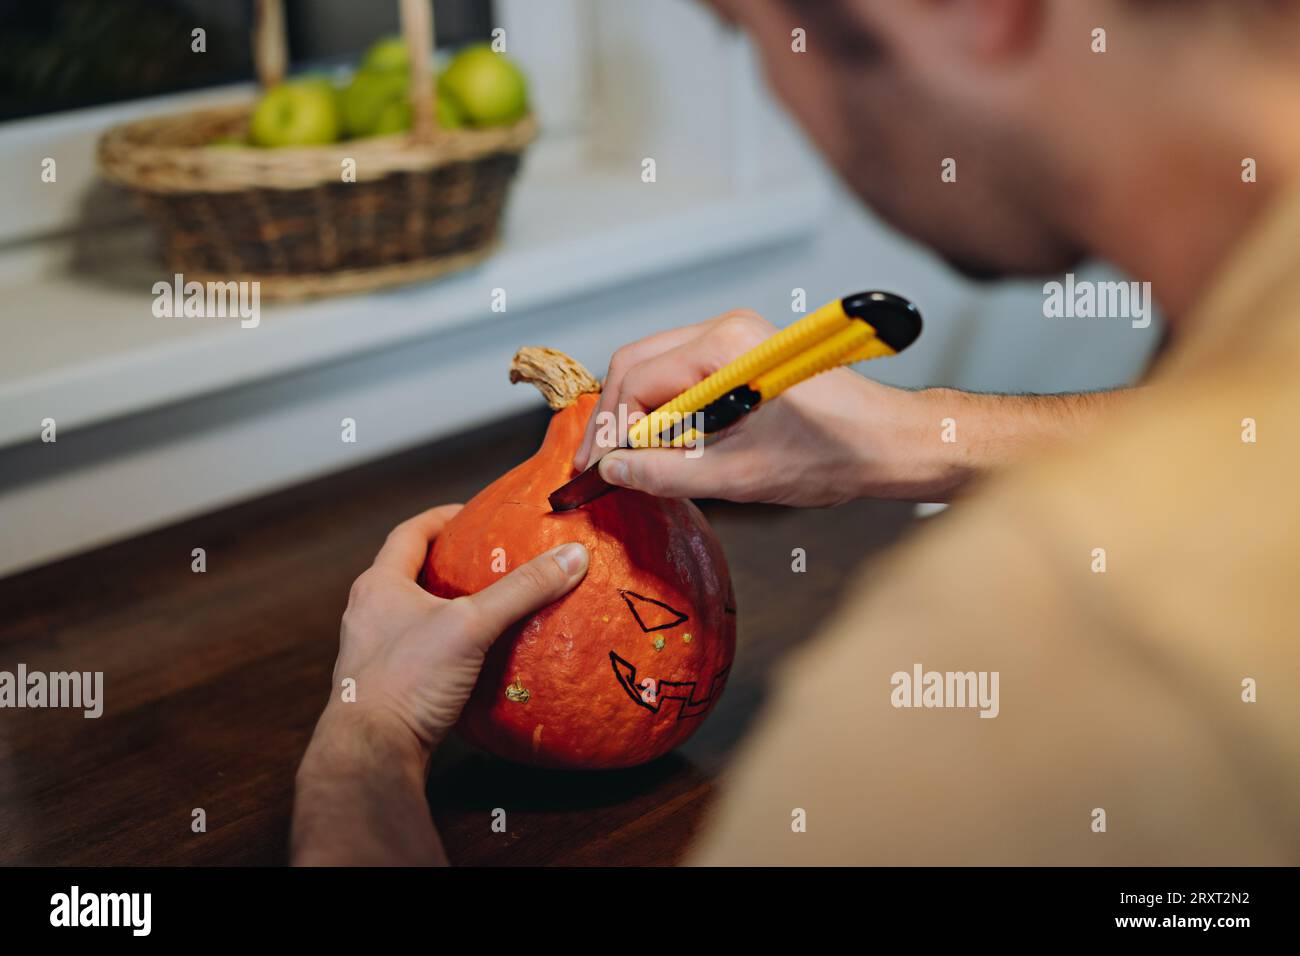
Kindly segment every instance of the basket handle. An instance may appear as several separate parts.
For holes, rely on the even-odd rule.
[[[400,0],[400,20],[411,66],[409,94],[413,110],[413,136],[416,141],[426,142],[434,138],[437,127],[435,119],[434,90],[430,67],[434,42],[434,23],[433,0]]]
[[[434,23],[433,0],[400,0],[400,21],[411,64],[409,95],[413,110],[413,136],[418,141],[426,142],[434,138],[438,129],[435,119],[434,91],[430,67],[434,41]],[[288,59],[282,0],[256,0],[253,36],[253,53],[258,79],[263,88],[269,88],[281,82],[285,76]]]
[[[256,0],[253,33],[253,52],[255,67],[259,82],[265,90],[283,81],[288,61],[282,0]]]

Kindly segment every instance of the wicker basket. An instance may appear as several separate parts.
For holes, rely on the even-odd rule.
[[[432,36],[431,0],[401,0],[403,31],[412,54],[411,98],[415,119],[411,133],[318,146],[274,149],[210,145],[218,136],[246,137],[252,103],[149,119],[113,128],[99,142],[98,159],[104,177],[130,188],[161,232],[168,268],[189,280],[260,281],[262,297],[284,299],[365,290],[438,276],[474,264],[488,255],[496,243],[508,189],[523,150],[537,132],[531,115],[503,128],[441,130],[433,120],[433,84],[429,72]],[[285,60],[280,0],[258,0],[254,49],[261,83],[268,87],[282,79]],[[354,181],[344,181],[344,161],[354,160]]]

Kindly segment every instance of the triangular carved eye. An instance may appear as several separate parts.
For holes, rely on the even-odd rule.
[[[646,632],[668,629],[676,626],[687,620],[688,616],[665,603],[627,590],[622,590],[620,593],[641,629]]]

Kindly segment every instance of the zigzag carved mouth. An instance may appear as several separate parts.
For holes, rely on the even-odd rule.
[[[708,711],[720,695],[730,668],[724,668],[715,674],[709,684],[707,694],[696,700],[697,681],[674,682],[670,681],[655,681],[653,693],[647,693],[647,689],[638,685],[636,667],[611,650],[609,655],[616,679],[634,703],[656,714],[660,713],[665,701],[680,701],[677,720],[701,716]]]

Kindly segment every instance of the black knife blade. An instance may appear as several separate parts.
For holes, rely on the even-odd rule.
[[[605,481],[599,473],[597,462],[549,495],[548,500],[553,512],[564,512],[573,510],[617,488]]]

